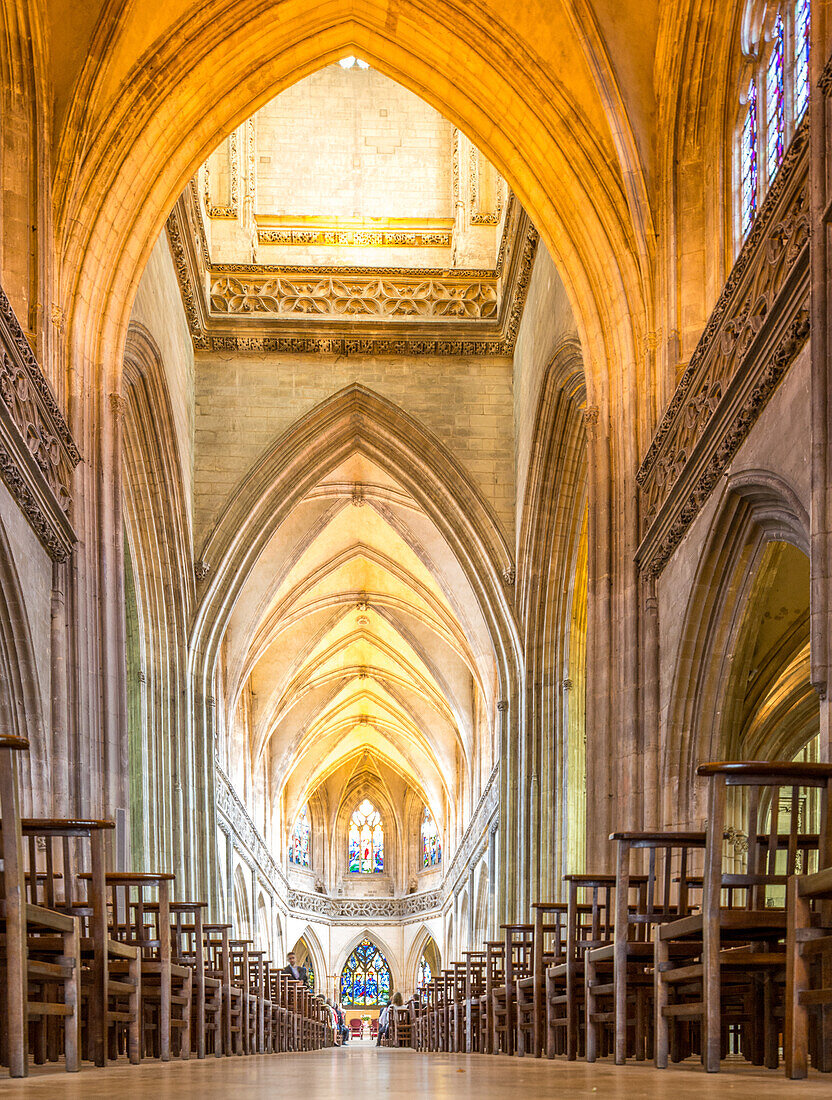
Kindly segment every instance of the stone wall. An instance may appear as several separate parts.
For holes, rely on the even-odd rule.
[[[459,462],[495,512],[510,543],[514,534],[514,460],[511,361],[504,359],[446,358],[392,359],[241,355],[225,358],[214,354],[198,353],[196,367],[196,390],[194,532],[198,551],[230,494],[263,451],[302,415],[345,386],[358,382],[398,405],[432,432]]]

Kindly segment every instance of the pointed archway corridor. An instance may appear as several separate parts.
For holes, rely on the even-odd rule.
[[[473,1095],[782,1096],[784,1078],[812,1097],[832,1070],[832,746],[832,0],[0,0],[0,1093],[12,1095]]]

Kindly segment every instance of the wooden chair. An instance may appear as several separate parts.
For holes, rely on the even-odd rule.
[[[594,1062],[603,1043],[606,1050],[614,1047],[616,1064],[624,1064],[629,1053],[641,1061],[652,1057],[653,972],[654,956],[653,930],[657,925],[678,919],[692,912],[694,899],[701,900],[701,860],[697,861],[705,846],[705,832],[617,832],[610,837],[617,845],[616,898],[614,942],[588,951],[585,958],[586,1060]],[[637,905],[628,905],[634,853],[647,854],[646,881],[639,888]]]
[[[614,917],[615,875],[568,875],[563,877],[568,887],[566,948],[564,961],[546,969],[545,992],[547,1036],[547,1058],[565,1052],[568,1060],[575,1060],[584,1047],[584,964],[586,952],[613,942]],[[588,895],[589,901],[579,901],[579,894]],[[638,884],[631,878],[631,887]]]
[[[397,1048],[412,1046],[412,1024],[410,1006],[392,1006],[390,1013],[390,1045]]]
[[[828,866],[817,873],[790,877],[787,890],[787,973],[785,1039],[784,1046],[786,1076],[792,1080],[807,1077],[810,1056],[813,1067],[822,1072],[832,1072],[832,867]]]
[[[224,923],[205,923],[204,928],[206,939],[206,975],[220,981],[222,986],[222,1049],[226,1056],[243,1054],[243,1021],[244,999],[243,990],[232,981],[230,935],[231,925]]]
[[[450,1032],[449,1039],[450,1043],[449,1050],[456,1053],[464,1052],[466,1048],[466,961],[452,961],[451,968],[451,976],[449,986],[449,1028]]]
[[[28,1072],[29,1031],[34,1030],[35,1061],[45,1061],[48,1056],[64,1055],[66,1071],[73,1072],[80,1070],[81,951],[79,919],[27,902],[20,820],[17,754],[28,749],[27,739],[0,734],[0,856],[3,865],[0,880],[0,987],[4,992],[4,1011],[0,1025],[0,1062],[7,1065],[12,1077],[25,1077]]]
[[[209,956],[206,933],[203,926],[203,915],[208,903],[202,902],[171,902],[169,906],[172,920],[171,957],[174,965],[190,967],[193,973],[191,1030],[192,1050],[200,1060],[210,1053],[219,1058],[222,1054],[223,1005],[222,996],[222,978],[209,972]]]
[[[188,1060],[191,1052],[192,997],[194,972],[190,965],[174,961],[170,891],[175,875],[167,873],[106,873],[111,937],[139,949],[141,967],[142,1050],[168,1062],[175,1046],[181,1059]]]
[[[486,942],[485,990],[479,1001],[479,1029],[482,1041],[482,1053],[492,1053],[495,1049],[495,1042],[493,1008],[493,990],[505,984],[505,944],[503,940]]]
[[[533,960],[531,973],[519,978],[516,983],[516,1053],[521,1057],[528,1053],[541,1058],[545,1042],[545,973],[548,968],[564,963],[565,956],[567,903],[557,902],[553,903],[536,903],[532,906],[535,916],[532,934],[533,938]]]
[[[229,942],[229,951],[232,987],[240,990],[242,1006],[240,1021],[242,1037],[242,1052],[247,1055],[255,1052],[256,1038],[257,994],[252,989],[249,959],[249,951],[253,941],[231,938]],[[297,1045],[294,1049],[300,1049]]]
[[[465,966],[465,998],[464,1002],[465,1018],[465,1053],[482,1052],[482,1038],[480,1032],[480,1018],[479,1003],[485,992],[486,951],[482,950],[464,952]]]
[[[832,765],[783,762],[705,763],[697,773],[708,780],[708,817],[702,911],[658,926],[656,937],[656,1064],[661,1068],[667,1065],[672,1028],[677,1020],[688,1020],[700,1026],[703,1064],[708,1072],[718,1072],[722,1053],[728,1049],[728,1025],[732,1020],[745,1058],[775,1068],[778,1062],[779,1030],[774,1013],[778,982],[785,979],[787,918],[784,901],[776,896],[802,860],[802,869],[808,872],[810,859],[824,868],[832,862],[832,827],[827,812]],[[747,858],[745,867],[723,866],[727,790],[743,797],[746,813]],[[821,836],[800,835],[801,790],[818,790]],[[671,944],[687,944],[693,954],[680,965],[672,959]],[[789,817],[789,833],[780,835],[779,823],[784,801]]]
[[[79,918],[82,967],[82,1050],[99,1067],[118,1056],[119,1049],[126,1050],[131,1062],[137,1063],[141,1058],[140,1019],[141,968],[138,948],[119,941],[110,933],[106,900],[105,869],[105,834],[114,828],[114,822],[76,819],[22,819],[20,828],[27,847],[26,885],[30,902]]]
[[[494,1039],[491,1054],[500,1052],[509,1055],[515,1053],[517,981],[533,976],[533,947],[534,925],[526,922],[500,925],[504,932],[504,984],[492,987],[492,1006]]]

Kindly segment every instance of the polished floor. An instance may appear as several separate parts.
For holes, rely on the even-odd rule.
[[[0,1094],[12,1097],[141,1100],[237,1100],[274,1100],[283,1096],[298,1100],[370,1100],[415,1097],[484,1100],[507,1097],[523,1100],[546,1096],[619,1098],[626,1100],[669,1098],[673,1100],[699,1100],[703,1097],[815,1098],[832,1096],[832,1080],[816,1075],[803,1082],[787,1082],[780,1073],[735,1066],[709,1077],[694,1065],[662,1071],[634,1065],[619,1069],[609,1065],[521,1060],[489,1056],[425,1055],[405,1050],[378,1049],[369,1043],[355,1043],[343,1049],[293,1055],[280,1055],[161,1064],[150,1062],[139,1067],[119,1066],[102,1070],[88,1068],[75,1076],[37,1069],[27,1081],[0,1081]]]

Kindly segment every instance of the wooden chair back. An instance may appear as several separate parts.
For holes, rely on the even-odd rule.
[[[807,873],[832,864],[832,824],[828,815],[829,792],[832,787],[832,764],[775,762],[720,762],[701,765],[696,772],[708,780],[708,815],[704,883],[704,907],[710,913],[721,906],[725,889],[729,907],[751,911],[772,908],[780,900],[772,896],[771,886],[785,888],[789,876],[798,872]],[[745,870],[725,866],[726,801],[729,789],[743,795],[747,844]],[[818,791],[820,829],[816,835],[801,829],[801,791]],[[781,832],[781,818],[788,815],[789,832]],[[785,892],[781,907],[785,909]]]

